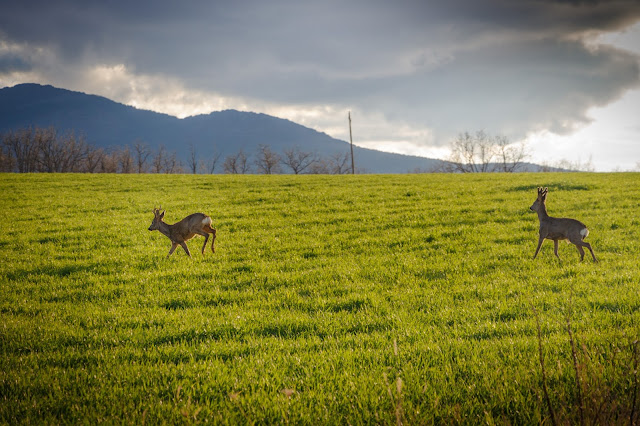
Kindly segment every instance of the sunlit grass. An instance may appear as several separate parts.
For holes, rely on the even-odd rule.
[[[2,211],[0,305],[0,422],[15,423],[143,423],[211,421],[218,423],[433,423],[550,422],[542,390],[536,320],[538,314],[551,403],[560,421],[578,422],[576,383],[567,330],[568,318],[577,344],[588,419],[629,423],[637,380],[637,340],[640,335],[640,274],[637,265],[640,231],[640,176],[636,174],[498,174],[494,175],[321,176],[0,175]],[[548,207],[550,215],[574,217],[589,225],[589,239],[601,263],[581,262],[575,246],[561,244],[559,263],[547,241],[535,262],[531,260],[537,241],[537,216],[528,210],[539,186],[549,186]],[[193,259],[179,249],[168,259],[169,239],[149,230],[153,206],[166,208],[166,221],[172,223],[195,211],[210,214],[218,231],[215,254],[200,255],[201,237],[189,242]]]

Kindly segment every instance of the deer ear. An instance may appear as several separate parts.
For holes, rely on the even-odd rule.
[[[165,215],[165,211],[163,211],[159,214],[159,218],[162,219],[163,219],[164,215]]]

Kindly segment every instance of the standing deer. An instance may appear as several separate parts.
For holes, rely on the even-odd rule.
[[[188,216],[173,225],[166,224],[163,220],[166,211],[154,208],[154,218],[151,225],[148,229],[149,231],[158,230],[172,241],[172,246],[167,256],[167,258],[174,252],[178,245],[182,246],[189,257],[191,255],[186,242],[196,235],[203,235],[205,239],[202,249],[203,256],[210,233],[214,237],[211,246],[212,252],[216,252],[214,246],[216,235],[216,229],[211,227],[212,219],[208,216],[202,213],[195,213]]]
[[[586,247],[590,252],[593,258],[594,262],[598,262],[590,244],[583,241],[589,234],[587,227],[578,220],[567,218],[557,218],[549,216],[546,209],[546,197],[548,192],[548,188],[540,188],[539,186],[537,199],[530,207],[531,210],[537,212],[540,224],[538,245],[533,258],[535,259],[545,238],[554,241],[554,255],[560,259],[558,252],[558,240],[567,240],[576,246],[583,261],[585,253],[582,247]]]

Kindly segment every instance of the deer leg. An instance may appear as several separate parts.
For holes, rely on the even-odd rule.
[[[216,231],[217,230],[213,229],[212,238],[213,236],[212,240],[211,249],[213,253],[215,253],[215,249],[214,245],[216,237]]]
[[[594,262],[598,262],[598,260],[597,260],[590,244],[586,242],[582,242],[582,245],[587,248],[590,252],[593,258]]]
[[[581,263],[583,261],[585,252],[584,251],[581,246],[582,245],[576,244],[576,246],[580,254],[580,259]]]
[[[204,237],[206,238],[202,247],[201,253],[204,255],[205,248],[208,240],[209,238],[209,234],[206,230],[206,228],[204,229],[199,231],[195,231],[195,233]]]
[[[186,242],[183,241],[179,243],[185,251],[188,256],[191,257],[191,255],[187,245]]]
[[[172,246],[167,256],[167,258],[174,252],[178,245],[177,243],[173,243],[172,241]]]
[[[554,240],[554,253],[557,258],[560,259],[559,255],[558,254],[558,244],[559,246],[558,240]]]
[[[545,239],[541,236],[540,235],[536,251],[535,252],[533,259],[535,259],[539,251],[544,240]]]
[[[209,234],[207,233],[206,232],[204,236],[205,238],[205,239],[204,243],[202,247],[201,253],[204,255],[204,252],[209,238]]]

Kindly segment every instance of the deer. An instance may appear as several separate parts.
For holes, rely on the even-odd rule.
[[[216,236],[216,229],[211,227],[212,219],[208,215],[201,213],[195,213],[188,216],[173,225],[167,224],[163,220],[165,214],[164,210],[153,208],[154,218],[148,229],[150,231],[158,230],[170,239],[172,244],[171,248],[167,256],[167,259],[172,254],[179,245],[183,248],[187,255],[192,257],[186,242],[196,235],[201,235],[206,237],[201,251],[203,255],[210,235],[214,238],[211,244],[211,249],[215,254],[215,249],[214,245]]]
[[[531,206],[530,210],[537,212],[540,224],[539,231],[539,241],[533,259],[537,256],[542,244],[545,239],[554,240],[554,254],[559,260],[558,249],[558,241],[565,240],[575,245],[580,254],[580,261],[583,261],[585,253],[582,247],[586,247],[590,251],[594,262],[598,262],[590,244],[583,240],[590,234],[588,228],[581,222],[575,219],[567,218],[557,218],[549,216],[546,209],[546,199],[548,192],[548,188],[544,188],[538,187],[538,197]]]

